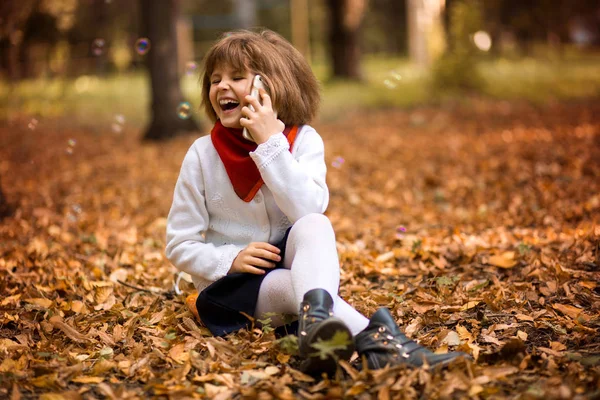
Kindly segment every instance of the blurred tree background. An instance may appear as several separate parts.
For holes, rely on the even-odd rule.
[[[9,125],[23,124],[33,130],[42,118],[66,118],[70,123],[98,126],[101,122],[118,134],[126,126],[146,126],[144,138],[163,139],[192,130],[202,129],[203,116],[199,114],[199,74],[203,54],[221,33],[238,28],[268,27],[288,38],[306,55],[323,84],[324,104],[321,117],[329,120],[348,108],[397,107],[450,99],[455,102],[465,92],[502,99],[525,98],[534,102],[558,98],[596,96],[599,91],[600,4],[593,0],[542,0],[522,2],[498,0],[225,0],[216,2],[205,0],[4,0],[0,6],[0,121]]]

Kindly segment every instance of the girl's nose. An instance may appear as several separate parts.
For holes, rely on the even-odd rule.
[[[229,82],[227,80],[223,79],[219,82],[218,87],[218,89],[222,90],[227,89],[230,87]]]

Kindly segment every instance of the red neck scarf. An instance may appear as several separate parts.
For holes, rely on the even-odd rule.
[[[264,182],[254,161],[248,154],[256,150],[257,144],[243,138],[242,133],[242,129],[225,128],[218,119],[211,131],[211,140],[218,154],[224,165],[235,192],[245,202],[250,202],[258,191]],[[298,126],[286,126],[284,133],[288,141],[291,150],[298,130]]]

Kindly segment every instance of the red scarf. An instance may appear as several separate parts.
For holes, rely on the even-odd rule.
[[[218,119],[211,131],[211,140],[224,165],[231,182],[236,193],[244,202],[250,202],[258,191],[264,182],[254,161],[248,153],[255,151],[258,145],[242,137],[242,129],[225,128]],[[296,135],[298,130],[298,126],[287,126],[283,132],[289,143],[291,152]]]

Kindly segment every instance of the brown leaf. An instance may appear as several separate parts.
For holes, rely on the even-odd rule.
[[[71,381],[79,383],[89,384],[90,383],[98,384],[104,381],[104,377],[90,376],[77,376],[79,377],[72,378]]]
[[[85,335],[82,334],[72,327],[63,321],[62,317],[55,315],[48,320],[54,327],[60,329],[68,337],[72,340],[79,343],[86,343],[94,341]]]
[[[515,251],[508,251],[501,254],[497,255],[490,256],[488,260],[488,264],[502,268],[513,268],[518,262],[514,259],[515,255]]]
[[[53,301],[45,298],[31,298],[29,299],[24,299],[25,302],[32,304],[34,304],[43,308],[49,308],[53,305]]]
[[[557,310],[573,319],[581,318],[585,321],[589,321],[591,318],[590,316],[584,313],[582,309],[569,305],[557,303],[553,303],[552,307]]]

